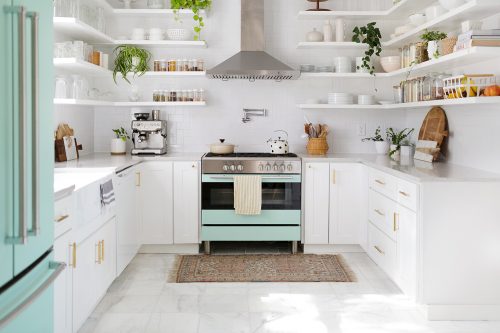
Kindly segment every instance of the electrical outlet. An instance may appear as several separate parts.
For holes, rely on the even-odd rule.
[[[364,123],[359,123],[357,127],[357,135],[360,136],[366,136],[366,124]]]

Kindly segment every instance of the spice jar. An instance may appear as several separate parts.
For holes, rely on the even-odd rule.
[[[166,102],[167,97],[166,95],[167,91],[163,90],[162,90],[160,94],[160,101],[162,102]]]
[[[154,71],[157,72],[161,70],[161,61],[159,60],[154,60]]]
[[[195,90],[189,90],[188,92],[188,96],[187,101],[189,102],[193,102],[194,100]]]
[[[177,100],[177,92],[175,90],[171,90],[173,91],[170,91],[170,101],[172,102],[176,102]]]
[[[158,90],[154,90],[153,93],[153,101],[155,102],[159,102],[161,98],[160,99],[160,94]]]
[[[177,59],[176,62],[176,71],[182,71],[183,68],[182,59]]]
[[[204,71],[204,60],[202,59],[198,59],[197,62],[197,71]]]
[[[199,89],[201,90],[198,90],[199,101],[201,102],[205,100],[205,98],[204,94],[205,94],[203,89]]]
[[[165,72],[165,71],[169,70],[168,69],[167,65],[168,67],[166,60],[162,59],[160,62],[160,67],[161,71]]]
[[[177,69],[176,64],[176,60],[172,59],[168,61],[168,71],[176,71]]]

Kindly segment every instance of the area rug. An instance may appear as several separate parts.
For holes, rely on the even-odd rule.
[[[308,254],[290,255],[280,254],[278,255],[184,255],[178,257],[178,269],[173,271],[168,282],[186,283],[203,282],[356,282],[355,275],[340,255],[320,255]]]

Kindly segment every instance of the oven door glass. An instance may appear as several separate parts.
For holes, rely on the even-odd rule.
[[[271,179],[263,179],[262,186],[262,210],[301,210],[301,182],[292,182],[274,181]],[[207,210],[234,210],[234,189],[233,182],[202,182],[202,209]]]

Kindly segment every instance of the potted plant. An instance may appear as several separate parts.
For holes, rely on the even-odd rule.
[[[151,58],[151,54],[149,51],[139,48],[135,46],[127,45],[121,45],[115,48],[114,52],[116,56],[114,63],[113,78],[116,84],[117,83],[116,78],[117,74],[120,73],[124,80],[130,84],[131,83],[127,77],[128,73],[133,73],[134,77],[135,75],[141,76],[150,69],[149,68],[148,64]]]
[[[386,131],[387,136],[391,143],[389,155],[392,159],[399,160],[400,156],[400,152],[401,146],[404,140],[406,139],[413,133],[414,129],[412,128],[413,129],[406,128],[398,132],[394,131],[394,129],[389,127]]]
[[[353,31],[354,34],[352,38],[353,42],[366,44],[368,48],[365,52],[364,56],[362,60],[362,66],[357,66],[357,70],[363,68],[368,70],[373,76],[375,68],[373,65],[372,57],[375,55],[379,57],[382,50],[381,40],[382,36],[380,30],[376,26],[376,22],[370,22],[366,26],[358,27],[356,26]]]
[[[369,137],[362,139],[363,142],[370,141],[374,142],[377,153],[378,154],[382,154],[384,155],[388,153],[389,147],[389,142],[384,139],[381,134],[381,130],[380,125],[375,131],[374,135],[373,137]]]
[[[115,138],[111,138],[111,155],[125,155],[126,153],[126,145],[127,139],[131,139],[130,138],[126,130],[122,127],[118,128],[120,129],[113,129],[114,135],[115,133]]]
[[[171,0],[171,7],[174,11],[176,20],[178,20],[179,16],[178,11],[181,9],[191,9],[193,13],[193,18],[196,24],[193,28],[194,32],[194,40],[200,40],[200,36],[202,28],[204,27],[204,23],[203,18],[200,14],[200,10],[205,9],[210,9],[212,2],[212,0]]]
[[[440,56],[439,50],[439,46],[438,42],[446,38],[447,38],[447,34],[439,31],[431,31],[425,30],[425,32],[420,36],[422,40],[424,40],[427,44],[427,51],[429,59],[436,58],[436,59]]]

